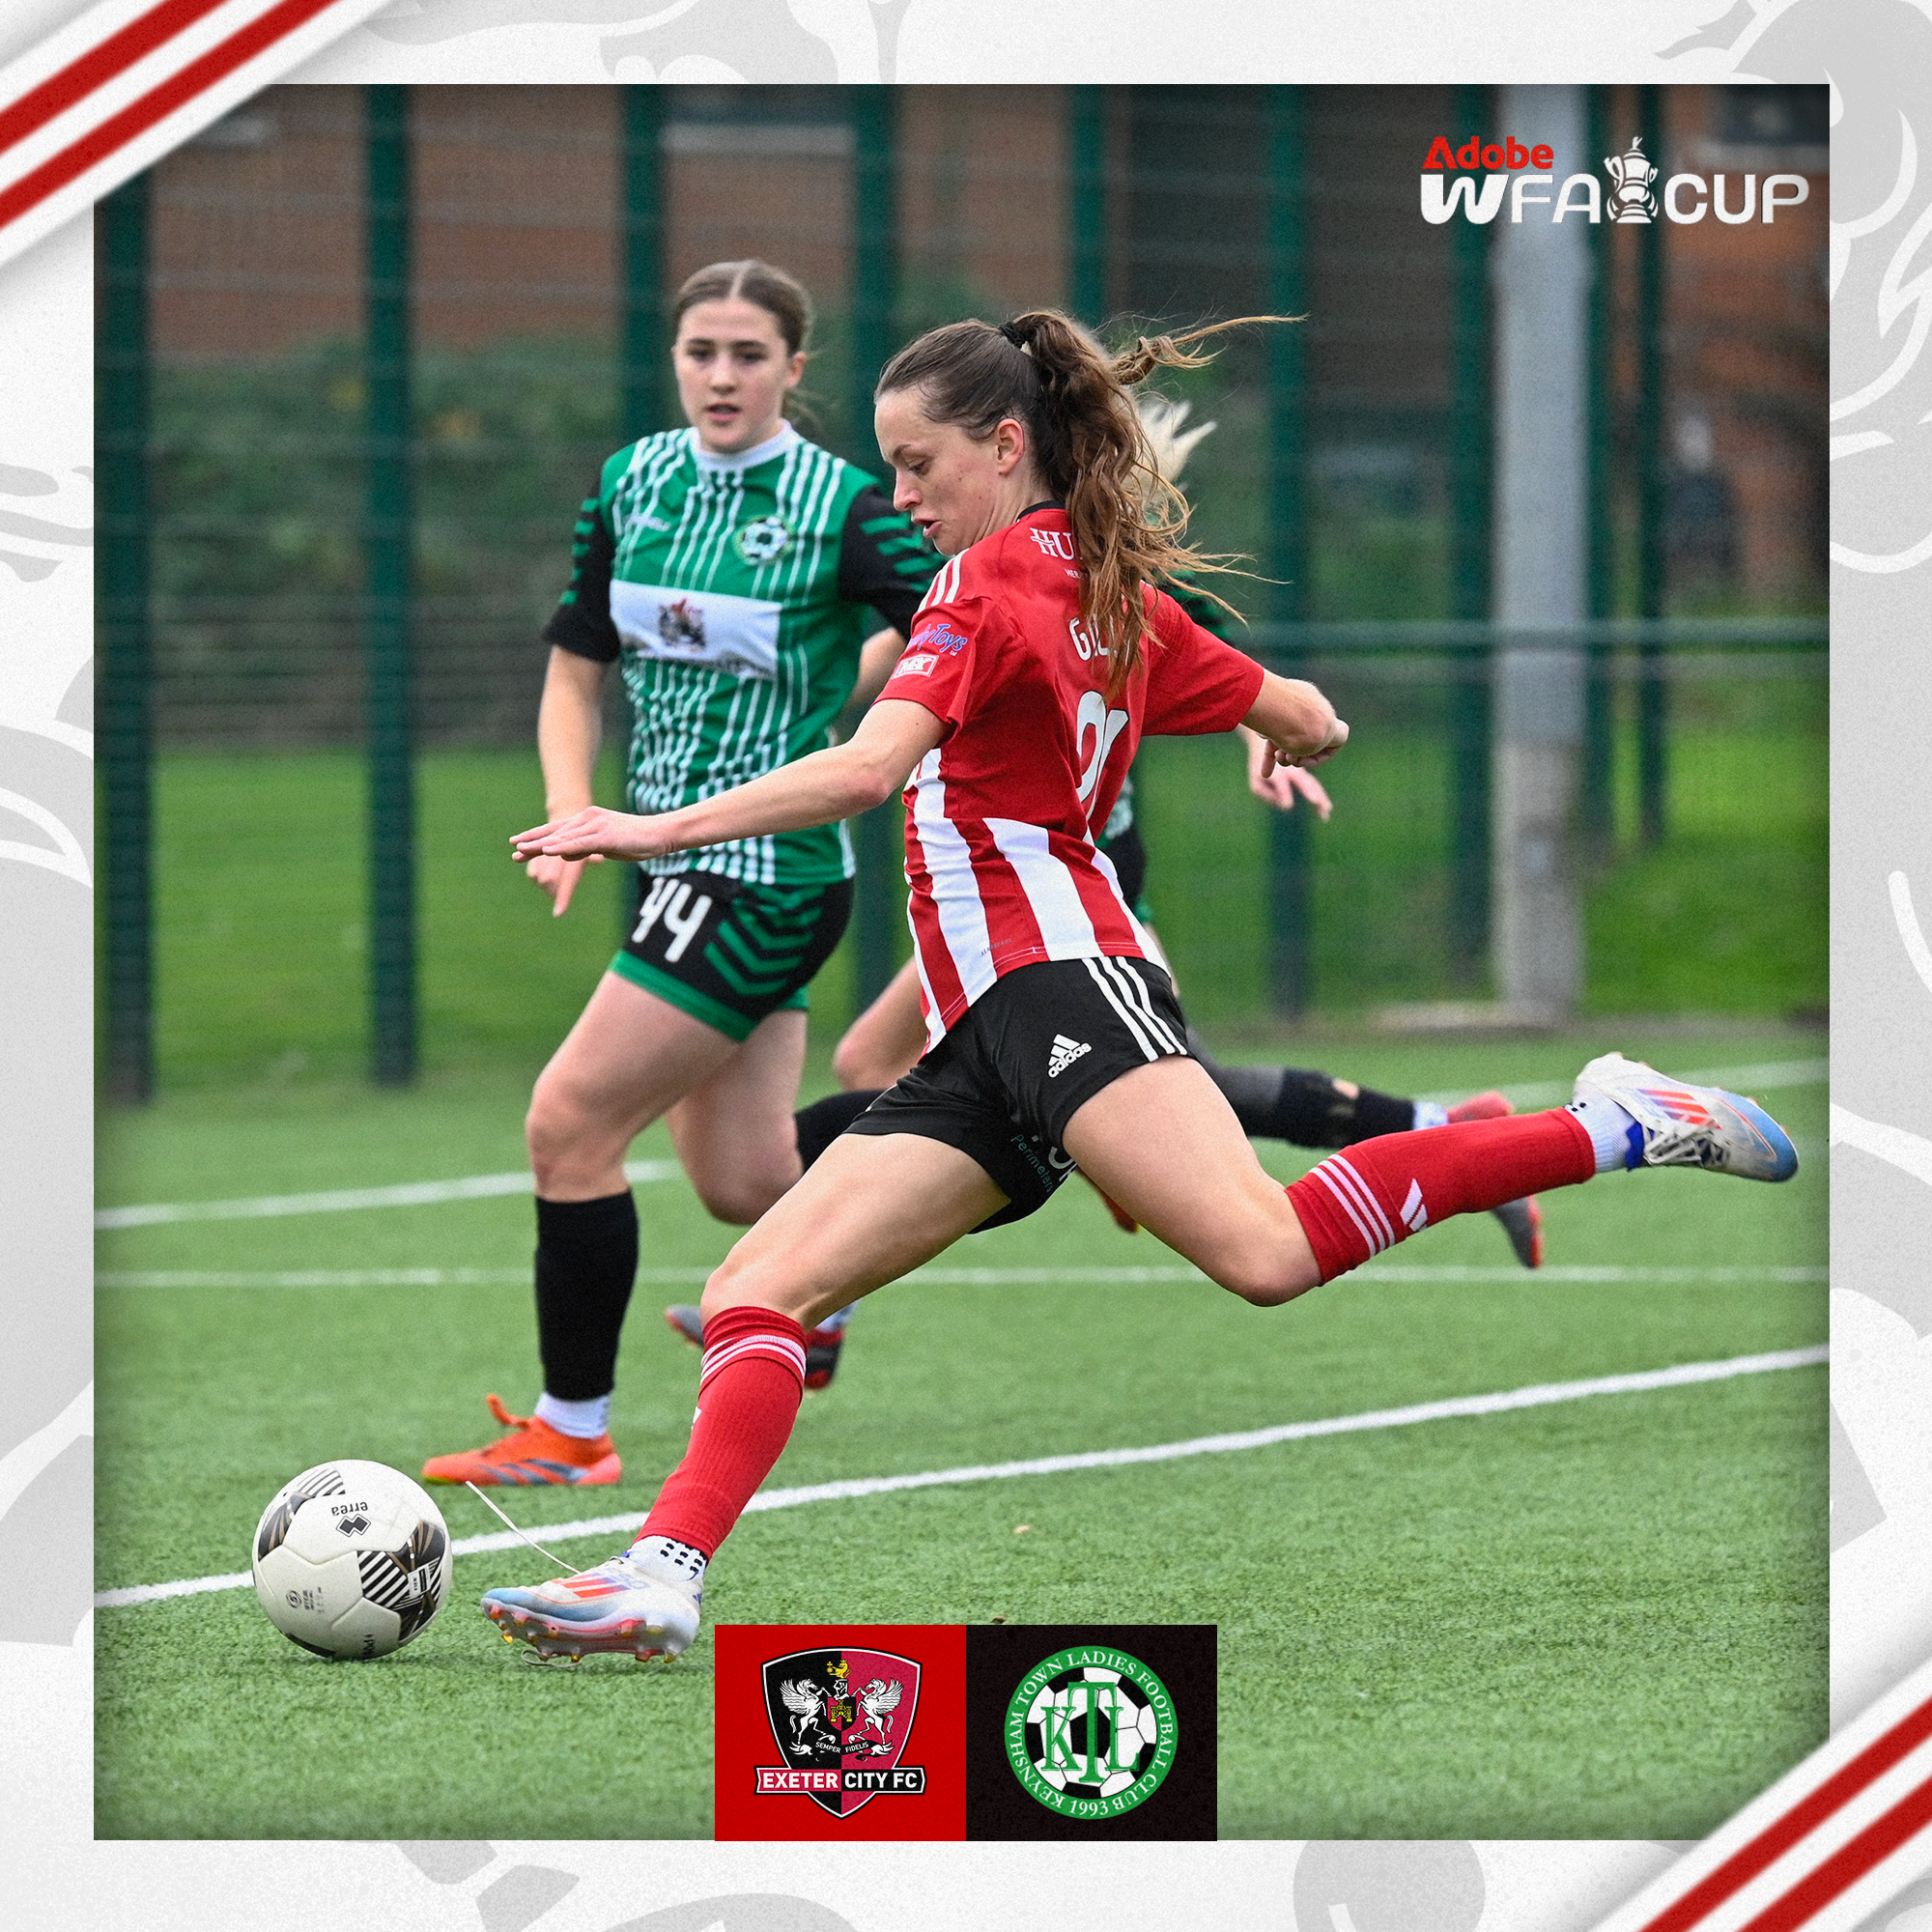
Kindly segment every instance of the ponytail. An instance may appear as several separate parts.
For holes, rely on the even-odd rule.
[[[891,361],[878,382],[876,394],[917,387],[927,416],[983,440],[1007,417],[1026,425],[1036,466],[1046,487],[1065,504],[1082,573],[1080,603],[1083,624],[1108,656],[1107,696],[1119,697],[1139,661],[1147,626],[1145,587],[1181,572],[1225,568],[1183,542],[1190,508],[1177,486],[1163,473],[1130,390],[1157,367],[1203,367],[1213,355],[1189,352],[1187,345],[1247,323],[1288,321],[1287,317],[1251,317],[1175,335],[1141,336],[1129,348],[1111,353],[1078,324],[1059,311],[1036,309],[997,328],[977,320],[949,325],[916,340]]]

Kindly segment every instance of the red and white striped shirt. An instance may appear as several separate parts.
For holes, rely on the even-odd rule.
[[[1263,684],[1262,667],[1193,623],[1165,593],[1149,593],[1151,628],[1124,694],[1109,705],[1106,664],[1079,620],[1080,573],[1065,511],[1045,505],[965,551],[940,570],[915,618],[908,645],[881,696],[919,702],[948,725],[947,737],[917,766],[905,789],[908,913],[917,951],[929,1049],[1001,976],[1043,960],[1151,955],[1152,949],[1122,898],[1111,863],[1094,848],[1143,734],[1188,735],[1231,730],[1251,710]]]

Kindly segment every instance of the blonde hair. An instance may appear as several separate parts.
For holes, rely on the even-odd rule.
[[[1292,320],[1252,316],[1178,334],[1144,337],[1114,353],[1065,313],[1048,309],[1029,312],[999,327],[972,319],[927,332],[895,355],[878,380],[876,395],[918,389],[925,415],[983,440],[1009,417],[1025,425],[1040,480],[1066,507],[1082,569],[1081,620],[1109,658],[1108,697],[1119,697],[1139,662],[1148,624],[1143,589],[1176,574],[1226,567],[1183,542],[1190,508],[1161,460],[1131,391],[1157,367],[1204,367],[1213,356],[1189,353],[1187,345],[1248,324]],[[1208,431],[1188,436],[1187,448]]]

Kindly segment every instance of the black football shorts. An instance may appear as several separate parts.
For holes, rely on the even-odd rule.
[[[864,1134],[915,1133],[956,1148],[977,1161],[1009,1198],[1009,1205],[981,1225],[991,1227],[1021,1219],[1043,1206],[1075,1165],[1060,1144],[1066,1124],[1080,1106],[1124,1073],[1163,1057],[1187,1056],[1186,1026],[1166,971],[1145,958],[1100,958],[1034,963],[1001,978],[923,1060],[844,1130]]]

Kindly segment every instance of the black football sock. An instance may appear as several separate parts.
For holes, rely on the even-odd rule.
[[[639,1224],[634,1199],[628,1188],[620,1194],[581,1202],[536,1201],[535,1298],[546,1393],[561,1401],[588,1401],[612,1390],[619,1338],[639,1262]]]
[[[886,1090],[860,1090],[832,1094],[797,1111],[793,1116],[800,1158],[804,1168],[809,1169],[838,1136]]]

